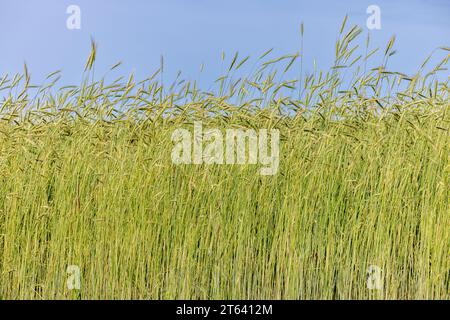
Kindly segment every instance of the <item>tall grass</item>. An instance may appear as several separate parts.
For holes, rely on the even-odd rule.
[[[56,88],[59,72],[49,75],[45,84],[33,87],[27,67],[22,74],[1,77],[0,89],[4,97],[0,107],[0,299],[96,299],[113,298],[153,299],[158,298],[219,299],[448,299],[450,290],[450,109],[448,79],[440,80],[449,60],[448,47],[435,52],[445,55],[437,67],[427,68],[428,59],[414,76],[388,70],[389,57],[393,54],[394,37],[384,50],[358,49],[359,27],[346,27],[344,20],[336,47],[335,65],[328,72],[316,71],[292,80],[283,79],[292,68],[303,67],[302,53],[271,59],[271,50],[257,58],[249,76],[239,78],[239,69],[252,60],[235,55],[212,91],[201,91],[196,83],[177,79],[172,85],[162,84],[161,69],[148,79],[138,81],[132,76],[108,83],[92,77],[96,48],[94,42],[81,85]],[[282,135],[279,170],[275,176],[261,176],[254,165],[175,165],[171,163],[172,132],[179,127],[191,127],[194,120],[201,120],[204,126],[222,128],[278,128]],[[71,290],[66,286],[68,265],[78,265],[81,270],[81,290]],[[367,270],[371,265],[382,269],[382,289],[370,290],[367,286]],[[382,64],[373,68],[368,66],[369,59],[381,55]]]

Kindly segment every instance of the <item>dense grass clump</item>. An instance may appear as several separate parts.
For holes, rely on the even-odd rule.
[[[216,90],[208,92],[199,90],[195,83],[177,80],[171,87],[164,86],[157,75],[138,83],[133,77],[107,84],[89,77],[95,58],[95,45],[87,64],[85,81],[80,85],[54,89],[56,73],[49,76],[49,85],[31,86],[28,70],[14,77],[4,76],[0,83],[2,93],[0,131],[0,299],[35,299],[174,298],[201,299],[382,299],[448,299],[450,288],[450,109],[448,81],[437,80],[436,74],[445,69],[449,54],[430,72],[424,72],[425,63],[416,75],[410,76],[387,70],[388,57],[392,55],[393,39],[384,52],[382,66],[366,68],[367,60],[376,51],[366,50],[365,55],[357,56],[352,46],[360,31],[356,26],[345,31],[345,21],[336,48],[336,65],[327,73],[317,71],[298,80],[282,80],[301,53],[266,61],[269,52],[262,55],[251,76],[239,79],[234,73],[249,59],[233,56],[227,73],[218,79]],[[182,127],[189,128],[200,119],[206,128],[277,128],[281,134],[279,171],[274,176],[262,176],[255,165],[174,165],[171,160],[173,130]],[[66,284],[68,265],[78,265],[81,271],[81,290],[70,290]],[[382,287],[375,291],[367,288],[368,270],[372,265],[381,269]]]

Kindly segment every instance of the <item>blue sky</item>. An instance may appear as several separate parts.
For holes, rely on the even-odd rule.
[[[413,73],[432,50],[440,46],[450,46],[450,0],[328,0],[283,0],[141,0],[69,0],[0,0],[0,74],[20,72],[25,60],[35,82],[53,71],[61,69],[64,84],[79,83],[84,65],[89,52],[90,36],[94,37],[98,45],[96,72],[101,74],[118,61],[123,61],[120,71],[115,71],[118,76],[134,71],[139,78],[149,76],[159,67],[160,55],[164,56],[166,78],[174,78],[178,70],[182,70],[184,77],[209,82],[221,74],[220,54],[224,50],[230,58],[236,50],[243,56],[250,55],[257,56],[273,46],[275,56],[299,51],[299,25],[302,20],[305,26],[304,53],[304,71],[312,68],[313,58],[317,61],[319,68],[327,69],[333,61],[334,44],[343,18],[348,13],[350,22],[363,26],[366,32],[367,7],[373,3],[381,8],[381,30],[371,30],[373,45],[384,47],[391,35],[397,35],[396,49],[398,53],[392,57],[391,68],[407,73]],[[66,8],[73,3],[81,8],[81,30],[66,29]],[[200,76],[199,71],[202,63],[206,66]]]

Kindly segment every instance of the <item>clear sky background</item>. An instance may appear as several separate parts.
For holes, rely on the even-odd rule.
[[[117,77],[134,71],[139,78],[149,76],[159,67],[160,55],[164,56],[166,78],[174,78],[178,70],[183,70],[184,78],[211,81],[220,75],[222,66],[220,59],[221,52],[225,51],[229,58],[238,50],[242,57],[249,55],[258,56],[267,49],[274,48],[274,55],[293,53],[299,50],[299,25],[302,20],[305,26],[304,55],[304,68],[306,72],[312,68],[314,58],[320,68],[327,69],[333,62],[334,45],[343,17],[349,14],[349,22],[362,26],[366,31],[367,7],[373,3],[381,8],[381,30],[372,30],[373,45],[384,47],[392,34],[397,36],[396,48],[398,53],[392,57],[391,68],[407,73],[413,73],[432,50],[441,46],[450,46],[450,0],[235,0],[69,0],[0,0],[0,74],[21,72],[25,60],[35,82],[39,81],[53,71],[61,69],[64,84],[79,83],[89,50],[91,35],[98,44],[96,72],[102,74],[118,61],[124,61],[119,71],[115,71]],[[66,26],[67,15],[66,8],[73,3],[81,8],[81,30],[69,30]],[[199,71],[202,63],[206,66],[200,76]]]

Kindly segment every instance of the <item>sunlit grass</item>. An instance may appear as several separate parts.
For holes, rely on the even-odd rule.
[[[0,80],[0,92],[5,98],[0,104],[0,299],[102,299],[106,298],[161,299],[381,299],[450,298],[450,109],[448,81],[439,81],[435,74],[446,70],[449,48],[443,48],[444,60],[426,72],[424,64],[416,75],[410,76],[387,70],[388,59],[393,53],[393,40],[382,51],[382,65],[372,69],[366,67],[367,61],[376,51],[351,49],[361,30],[343,25],[337,46],[335,67],[327,73],[318,71],[293,80],[283,80],[283,74],[296,67],[300,53],[269,60],[270,51],[260,56],[252,74],[244,79],[234,75],[249,59],[233,56],[224,76],[219,78],[213,91],[201,91],[194,83],[177,79],[171,87],[160,82],[161,69],[150,78],[139,82],[132,77],[108,83],[90,78],[95,59],[95,44],[86,66],[84,82],[79,86],[55,89],[58,73],[49,75],[48,83],[36,88],[30,84],[29,72]],[[173,165],[171,159],[171,133],[182,126],[191,127],[194,120],[201,120],[205,126],[221,128],[278,128],[281,133],[280,168],[275,176],[260,176],[255,165]],[[371,265],[381,267],[383,287],[379,290],[368,290],[367,271]],[[81,268],[81,289],[70,291],[66,285],[68,264]]]

